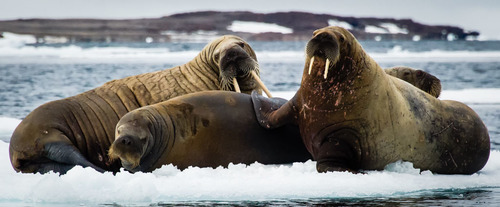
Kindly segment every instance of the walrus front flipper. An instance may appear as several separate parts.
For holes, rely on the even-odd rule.
[[[261,126],[265,128],[270,129],[276,128],[295,121],[295,112],[293,109],[293,103],[295,99],[293,97],[290,101],[280,98],[267,98],[259,94],[254,90],[251,95],[253,105],[257,120]]]
[[[48,171],[52,170],[59,173],[64,174],[69,170],[75,165],[79,165],[85,167],[92,167],[97,171],[102,173],[106,172],[104,170],[88,161],[78,150],[76,147],[70,144],[62,142],[56,142],[52,143],[47,143],[44,148],[45,156],[49,159],[57,163],[50,163],[44,166],[41,170],[44,171]]]

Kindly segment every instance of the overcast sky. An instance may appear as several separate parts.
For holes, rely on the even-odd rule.
[[[435,25],[453,25],[462,27],[467,30],[475,30],[481,32],[482,38],[495,39],[500,39],[500,0],[387,0],[383,1],[375,0],[248,0],[180,0],[176,1],[170,0],[0,0],[0,20],[23,18],[111,18],[116,19],[131,18],[158,17],[183,12],[207,10],[232,11],[249,11],[266,13],[280,11],[302,11],[345,16],[366,17],[410,18],[417,22]]]

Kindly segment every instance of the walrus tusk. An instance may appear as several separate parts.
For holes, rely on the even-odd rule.
[[[270,92],[264,84],[256,73],[255,71],[251,71],[251,73],[253,77],[258,83],[259,85],[264,91],[269,98],[273,97],[272,96]]]
[[[233,79],[233,83],[235,91],[239,93],[241,93],[241,91],[236,78],[234,77]]]
[[[327,77],[329,66],[329,64],[330,62],[328,58],[326,60],[325,66],[324,79],[328,78]]]
[[[310,59],[310,63],[308,73],[310,76],[312,68],[314,61],[314,56]]]

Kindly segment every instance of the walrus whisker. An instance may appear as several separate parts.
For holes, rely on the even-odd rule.
[[[108,152],[109,161],[113,161],[118,159],[119,158],[118,155],[117,156],[113,149],[113,147],[111,147]]]
[[[327,57],[325,65],[324,79],[328,78],[327,77],[329,67],[330,61]]]
[[[312,68],[314,61],[314,55],[310,60],[309,68],[308,73],[310,76]]]
[[[255,71],[251,71],[251,73],[254,79],[256,80],[259,85],[264,91],[269,98],[273,97],[272,96],[270,92],[264,84],[256,73]]]
[[[233,82],[234,88],[236,92],[241,93],[241,91],[236,78],[237,77],[233,77]]]

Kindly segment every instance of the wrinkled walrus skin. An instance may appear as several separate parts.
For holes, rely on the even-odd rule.
[[[167,100],[174,97],[199,91],[216,90],[232,90],[233,86],[231,80],[237,79],[240,84],[241,91],[249,94],[253,90],[261,90],[249,74],[253,69],[258,75],[258,66],[255,54],[251,47],[241,38],[234,36],[223,36],[208,44],[194,59],[183,65],[160,71],[142,74],[108,82],[101,86],[77,95],[43,104],[27,115],[15,130],[11,138],[9,150],[12,165],[15,170],[26,173],[44,173],[50,171],[64,173],[76,165],[94,168],[100,172],[109,171],[118,171],[120,167],[120,162],[109,162],[107,156],[109,147],[114,140],[114,132],[116,124],[123,115],[137,108]]]
[[[374,60],[368,56],[353,35],[342,27],[327,27],[315,31],[312,38],[306,46],[306,61],[300,88],[292,99],[277,110],[268,107],[268,100],[256,93],[251,95],[259,122],[264,128],[275,128],[287,123],[294,123],[298,124],[302,138],[308,150],[317,162],[318,172],[337,171],[382,170],[388,164],[400,160],[412,162],[415,168],[445,174],[472,174],[483,168],[489,158],[490,148],[490,139],[485,125],[474,111],[462,103],[449,100],[440,100],[404,81],[386,74]]]
[[[116,129],[116,139],[109,150],[110,158],[119,159],[126,170],[133,172],[149,172],[168,164],[172,164],[182,170],[190,166],[215,168],[221,166],[227,167],[229,163],[237,163],[250,164],[256,162],[264,164],[281,164],[307,161],[311,158],[302,141],[298,127],[290,124],[276,129],[268,130],[261,127],[256,119],[250,95],[226,91],[209,91],[189,94],[171,99],[167,101],[139,108],[128,113],[118,122]],[[278,106],[287,101],[283,99],[273,98],[272,103]]]

